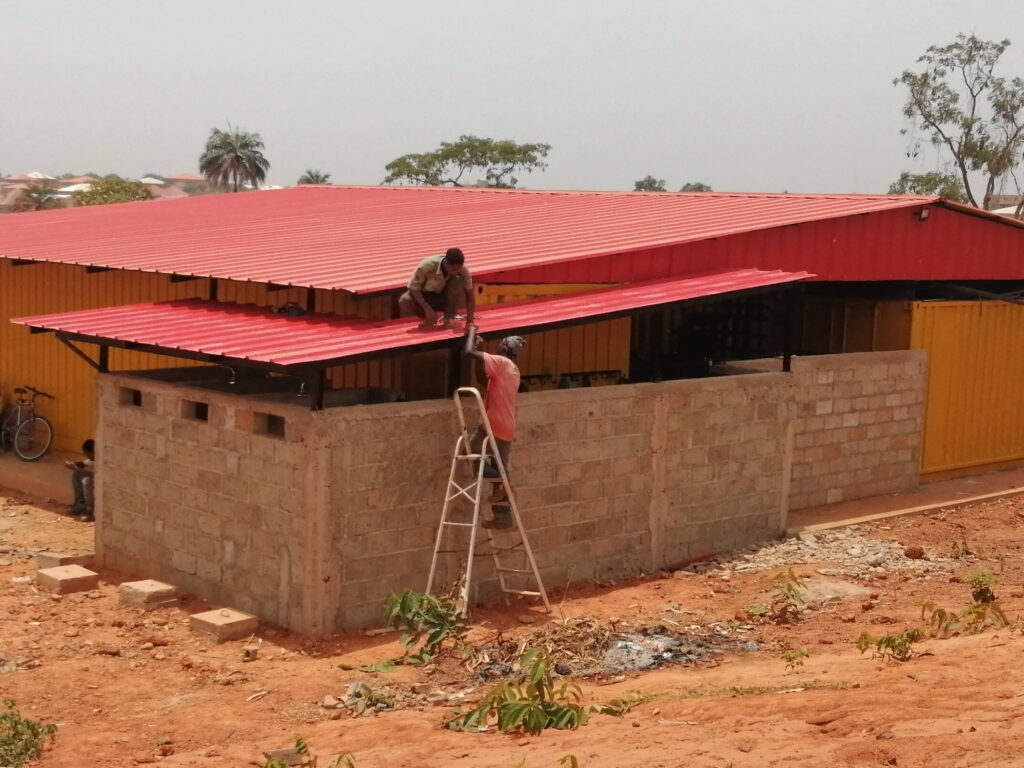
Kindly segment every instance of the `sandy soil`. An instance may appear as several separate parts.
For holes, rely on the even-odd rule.
[[[551,618],[528,608],[478,610],[471,641],[539,632],[562,616],[591,618],[625,627],[663,622],[683,634],[717,632],[750,648],[713,655],[707,664],[681,664],[583,683],[584,701],[595,704],[640,691],[655,696],[620,718],[598,714],[577,731],[545,731],[541,736],[449,732],[438,726],[453,709],[447,699],[434,705],[410,694],[413,685],[474,698],[488,688],[452,661],[431,671],[403,666],[391,674],[344,671],[338,664],[367,664],[399,653],[395,635],[344,634],[316,642],[272,628],[264,630],[257,660],[242,662],[243,640],[218,645],[189,633],[187,615],[206,606],[192,599],[183,608],[146,613],[117,604],[118,574],[103,573],[99,591],[56,598],[30,582],[37,550],[90,551],[93,526],[63,518],[50,508],[0,495],[0,669],[14,661],[18,669],[0,674],[0,695],[15,699],[23,715],[60,726],[41,766],[228,766],[263,765],[263,751],[288,746],[301,735],[324,768],[339,751],[351,752],[359,768],[382,766],[544,767],[571,753],[583,768],[811,766],[1024,766],[1020,745],[1024,730],[1024,682],[1020,660],[1024,639],[1016,628],[921,642],[925,654],[906,663],[885,663],[858,652],[853,640],[864,631],[878,636],[922,625],[920,605],[927,600],[955,609],[971,602],[966,575],[983,567],[998,575],[998,602],[1014,623],[1024,607],[1019,529],[1024,518],[1024,499],[1010,499],[860,527],[862,536],[923,547],[926,556],[950,558],[954,543],[966,541],[975,554],[931,573],[891,568],[849,581],[851,597],[814,604],[794,626],[745,619],[746,606],[771,601],[773,569],[749,572],[717,567],[703,573],[661,574],[623,585],[575,585],[554,600],[560,611]],[[325,695],[341,697],[353,680],[403,692],[403,706],[364,718],[319,706]],[[784,648],[808,650],[804,665],[789,670],[779,655]],[[794,565],[796,574],[816,579],[829,562]]]

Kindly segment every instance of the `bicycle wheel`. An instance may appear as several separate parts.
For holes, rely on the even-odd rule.
[[[14,407],[10,407],[5,414],[2,423],[0,423],[0,450],[9,451],[13,449],[14,439],[14,434],[16,430],[18,417],[18,410]]]
[[[14,436],[14,449],[19,458],[26,461],[36,461],[46,453],[50,446],[52,439],[52,428],[48,420],[41,416],[34,416],[20,424]]]

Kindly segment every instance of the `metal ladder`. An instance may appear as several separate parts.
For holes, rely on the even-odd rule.
[[[431,594],[445,532],[449,528],[469,528],[469,542],[465,568],[459,586],[457,604],[463,615],[468,615],[473,566],[481,520],[481,506],[492,502],[483,500],[484,489],[499,481],[505,491],[506,499],[499,502],[509,507],[514,525],[507,533],[517,533],[521,542],[507,546],[499,546],[489,528],[483,528],[505,604],[509,604],[509,595],[540,597],[546,610],[550,613],[550,604],[520,517],[509,479],[498,450],[480,393],[475,387],[461,387],[455,390],[453,398],[458,416],[460,433],[455,445],[444,503],[434,549],[426,590],[426,594]],[[472,453],[466,419],[463,408],[463,397],[474,397],[485,434],[479,453]],[[473,512],[471,523],[450,520],[454,501],[461,497],[472,503]],[[528,568],[509,568],[502,564],[498,553],[516,550],[521,546],[526,557]],[[478,462],[471,482],[463,488],[457,480],[458,468],[462,462]],[[511,576],[532,576],[536,584],[536,590],[514,589],[508,585]],[[499,471],[500,478],[484,478],[484,468],[490,460]]]

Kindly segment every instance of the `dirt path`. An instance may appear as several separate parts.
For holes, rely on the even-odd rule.
[[[698,573],[663,574],[629,584],[574,586],[558,600],[562,617],[593,620],[610,632],[655,626],[711,644],[701,663],[672,662],[661,668],[582,683],[587,704],[641,693],[648,699],[620,718],[596,714],[578,731],[547,731],[539,736],[448,732],[438,726],[461,696],[471,702],[489,687],[453,662],[431,672],[405,666],[392,673],[345,672],[338,664],[365,665],[399,653],[395,635],[345,634],[317,642],[268,628],[256,661],[242,662],[242,642],[217,645],[188,633],[187,615],[205,606],[195,599],[180,609],[145,613],[117,605],[117,574],[106,574],[97,592],[55,598],[29,581],[38,550],[89,551],[92,529],[37,505],[0,498],[0,695],[15,699],[23,715],[60,726],[41,766],[229,766],[262,765],[262,751],[289,746],[301,734],[324,768],[339,751],[352,752],[358,766],[545,767],[572,753],[584,768],[679,766],[905,766],[1024,766],[1024,680],[1020,674],[1024,635],[1012,628],[918,643],[927,654],[898,665],[859,654],[853,642],[864,631],[876,637],[923,625],[920,606],[926,599],[952,609],[971,603],[967,575],[984,568],[996,575],[999,604],[1014,623],[1024,608],[1024,570],[1020,555],[1024,500],[1012,499],[905,519],[742,553]],[[748,608],[772,602],[771,580],[789,565],[815,594],[796,625],[749,618]],[[556,621],[522,607],[513,611],[479,611],[470,641],[480,645],[550,630]],[[320,705],[326,695],[341,698],[354,680],[398,692],[401,707],[362,718]],[[807,649],[803,664],[789,669],[779,655],[786,649]],[[922,547],[927,559],[907,559],[901,552],[910,544]]]

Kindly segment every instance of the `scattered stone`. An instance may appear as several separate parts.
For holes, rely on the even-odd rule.
[[[211,636],[218,642],[240,639],[254,634],[258,627],[259,620],[256,616],[232,609],[222,608],[196,614],[190,616],[190,626],[193,631]]]
[[[923,549],[921,546],[913,545],[905,548],[904,555],[909,559],[919,560],[924,558],[925,554]]]
[[[412,687],[413,693],[421,695],[425,695],[431,691],[433,687],[430,683],[415,683]]]
[[[69,565],[37,570],[36,579],[40,588],[64,594],[89,591],[97,588],[99,578],[98,574],[79,565]]]
[[[274,760],[280,761],[289,766],[301,766],[306,762],[306,758],[304,754],[295,748],[287,748],[268,751],[263,753],[268,763]]]
[[[242,662],[251,662],[257,659],[259,651],[259,645],[252,644],[248,644],[242,648]]]
[[[113,645],[101,644],[94,647],[94,653],[97,655],[104,655],[114,657],[119,657],[122,655],[122,651],[120,647]]]
[[[165,654],[161,651],[157,651],[153,656],[154,660],[160,661],[164,660],[167,658]]]
[[[334,709],[339,707],[341,703],[338,699],[331,695],[327,695],[321,700],[320,705],[322,708],[329,709]]]
[[[876,739],[881,740],[888,740],[892,739],[896,736],[892,731],[886,730],[882,730],[876,734]]]

